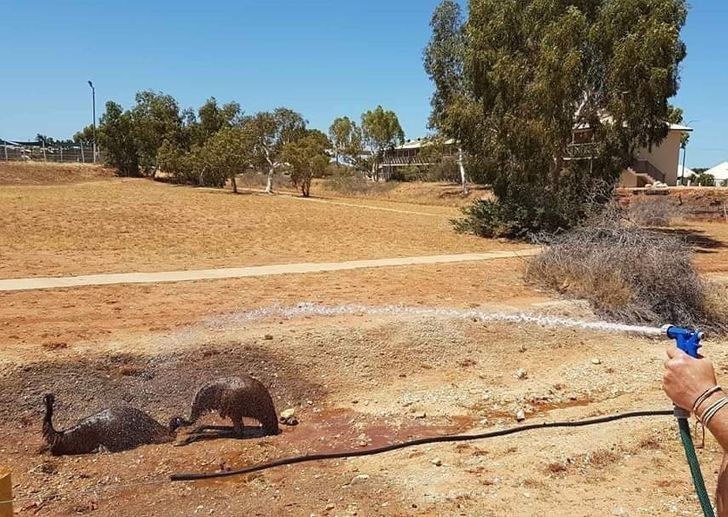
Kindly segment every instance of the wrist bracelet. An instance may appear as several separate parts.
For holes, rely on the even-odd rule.
[[[707,427],[709,423],[716,414],[728,404],[728,397],[723,397],[717,401],[710,406],[706,410],[703,414],[700,419],[704,427]]]
[[[710,388],[705,391],[697,398],[692,407],[692,412],[696,414],[703,403],[712,395],[723,389],[718,385],[717,385],[711,388]]]

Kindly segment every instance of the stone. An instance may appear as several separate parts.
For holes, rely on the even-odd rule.
[[[326,505],[325,509],[326,511],[330,511],[334,509],[336,504],[330,503]]]
[[[266,334],[264,337],[265,340],[273,340],[273,335],[269,334]]]
[[[601,364],[601,360],[598,358],[594,358],[591,360],[592,364],[596,365],[600,365]]]
[[[431,460],[431,463],[435,466],[440,467],[438,466],[442,466],[442,460],[439,458],[435,458]]]
[[[280,413],[280,418],[283,419],[287,419],[293,417],[295,414],[295,409],[293,408],[288,408]]]
[[[519,422],[521,422],[525,420],[526,419],[525,412],[522,410],[518,410],[515,415],[516,420]]]
[[[415,412],[413,416],[417,419],[423,419],[427,416],[425,412]]]
[[[515,378],[519,379],[520,380],[524,380],[528,378],[528,374],[526,370],[522,368],[520,368],[514,373]]]
[[[369,480],[370,476],[367,474],[358,474],[350,481],[350,485],[354,485],[361,484]]]

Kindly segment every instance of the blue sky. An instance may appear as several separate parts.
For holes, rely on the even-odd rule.
[[[105,101],[111,99],[130,106],[135,92],[142,89],[160,90],[175,96],[183,107],[198,107],[210,95],[221,101],[237,100],[248,113],[284,105],[303,113],[313,127],[326,129],[333,118],[342,114],[354,117],[379,104],[396,111],[409,138],[425,135],[431,85],[423,70],[421,56],[429,36],[429,17],[438,0],[302,1],[235,1],[209,0],[205,2],[130,0],[123,2],[1,0],[0,41],[5,57],[0,86],[0,138],[30,139],[38,133],[67,138],[91,120],[88,78],[93,80],[97,89],[99,115]],[[695,129],[688,151],[689,166],[711,166],[728,159],[728,36],[728,3],[721,0],[694,0],[683,36],[688,46],[688,56],[683,66],[682,88],[675,102],[686,110],[686,119]]]

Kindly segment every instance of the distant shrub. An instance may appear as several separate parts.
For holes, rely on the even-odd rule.
[[[675,219],[684,215],[684,211],[678,204],[676,199],[665,196],[640,196],[632,199],[625,211],[625,218],[639,226],[648,227],[665,227],[670,226]]]
[[[659,325],[667,323],[725,329],[728,322],[725,305],[726,297],[721,300],[720,294],[701,280],[692,262],[691,247],[681,239],[634,226],[624,226],[612,214],[551,239],[541,254],[530,261],[526,275],[531,281],[568,295],[589,300],[596,311],[606,317],[630,323]]]
[[[382,183],[369,180],[360,173],[354,171],[347,173],[337,174],[327,179],[325,185],[327,189],[345,195],[371,195],[388,191],[392,189],[397,184],[393,182]]]
[[[699,186],[715,186],[716,182],[715,181],[715,177],[711,174],[704,173],[700,173],[695,180],[695,184]]]

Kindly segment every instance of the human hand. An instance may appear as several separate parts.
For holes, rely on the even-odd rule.
[[[704,392],[717,384],[714,368],[710,360],[703,358],[695,359],[676,347],[670,347],[667,351],[668,358],[665,362],[665,371],[663,377],[663,389],[671,400],[680,408],[690,410],[695,402]]]

